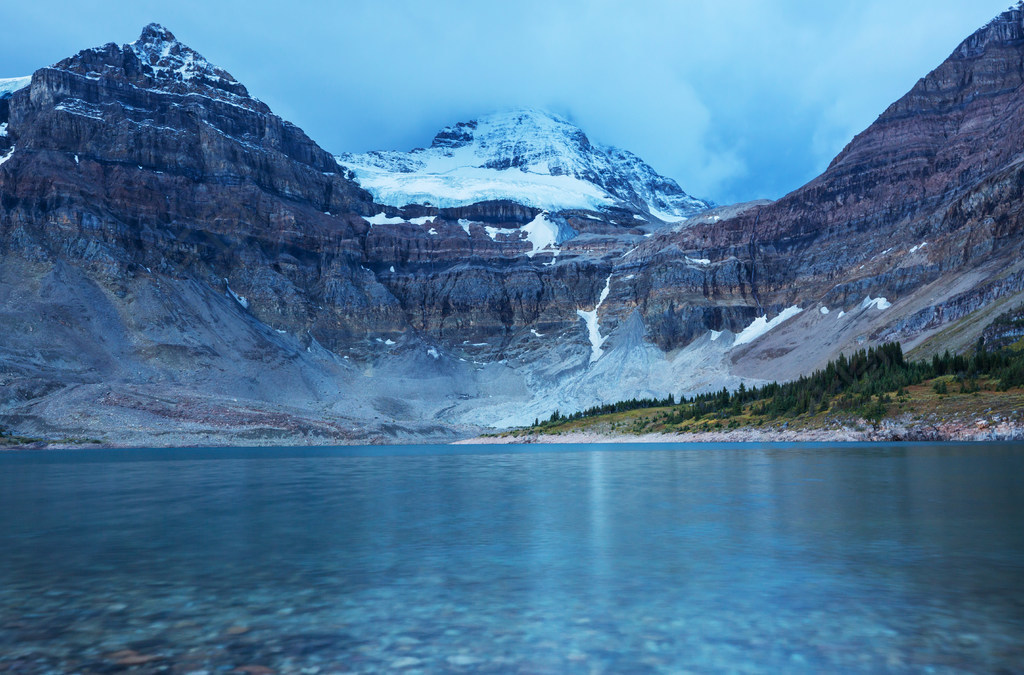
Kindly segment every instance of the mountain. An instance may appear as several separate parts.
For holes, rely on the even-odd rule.
[[[764,373],[766,363],[780,377],[792,377],[844,350],[884,340],[900,340],[908,347],[961,349],[972,343],[997,312],[1019,303],[1024,285],[1021,188],[1024,183],[1024,137],[1015,131],[1024,125],[1024,4],[1016,5],[967,38],[946,61],[922,79],[843,150],[821,176],[774,203],[754,207],[731,219],[697,221],[645,243],[636,256],[644,261],[644,282],[654,289],[672,286],[698,300],[683,308],[676,298],[646,297],[645,319],[663,350],[686,344],[688,333],[677,328],[694,316],[724,305],[779,311],[794,304],[808,310],[767,339],[733,357],[730,370],[738,374]],[[747,283],[714,297],[705,292],[714,274],[741,266]],[[715,261],[701,278],[692,278],[676,251]],[[711,329],[735,329],[741,324],[706,322]],[[868,300],[882,297],[887,302],[859,309]]]
[[[448,437],[467,423],[490,422],[488,412],[473,412],[473,401],[489,397],[514,410],[529,390],[506,359],[541,327],[566,331],[569,368],[584,364],[592,351],[587,332],[576,331],[578,309],[593,305],[608,272],[602,257],[640,242],[653,226],[629,213],[554,214],[505,200],[447,209],[381,206],[301,130],[273,114],[226,71],[213,66],[162,27],[151,24],[135,43],[90,48],[21,80],[4,100],[0,154],[0,319],[0,405],[5,425],[28,435],[95,437],[131,444],[254,442],[353,442]]]
[[[659,175],[636,155],[616,148],[591,143],[583,131],[560,117],[544,111],[525,109],[492,114],[444,128],[437,134],[429,148],[404,152],[385,151],[340,155],[337,162],[354,172],[356,181],[381,203],[399,207],[412,203],[447,208],[494,200],[507,200],[548,211],[621,209],[651,216],[663,221],[678,221],[709,208],[711,203],[687,195],[674,180]]]
[[[688,198],[645,178],[640,161],[591,146],[565,122],[535,111],[482,119],[443,131],[428,150],[338,160],[163,28],[149,25],[136,43],[88,49],[3,89],[0,110],[0,424],[27,436],[96,438],[118,444],[394,442],[451,438],[615,400],[711,390],[797,376],[848,350],[897,338],[920,354],[968,345],[999,315],[1024,300],[1024,141],[1018,132],[1024,122],[1024,9],[1018,5],[978,31],[852,142],[820,177],[779,200],[711,208],[673,225],[651,219],[652,209],[684,209]],[[569,180],[607,196],[582,206],[530,201],[538,192],[478,193],[450,202],[451,192],[391,199],[365,178],[372,171],[393,185],[428,175],[447,158],[489,176]],[[546,129],[520,137],[504,127]]]
[[[160,26],[150,25],[135,43],[92,48],[37,72],[6,101],[0,182],[0,320],[6,331],[0,346],[0,401],[7,423],[43,435],[101,434],[167,445],[215,438],[227,428],[280,429],[270,433],[352,435],[353,424],[331,411],[332,401],[348,370],[311,337],[336,344],[357,325],[360,332],[397,321],[397,302],[360,266],[366,223],[355,214],[374,212],[370,196],[342,175],[333,159],[297,128],[275,116],[223,70],[213,67]]]

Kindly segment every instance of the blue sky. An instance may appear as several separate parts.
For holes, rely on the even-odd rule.
[[[249,90],[332,152],[411,148],[428,144],[439,127],[492,111],[521,106],[547,108],[579,124],[593,140],[631,150],[693,194],[723,203],[781,196],[819,174],[851,138],[945,58],[959,42],[1007,7],[1009,0],[730,0],[644,0],[630,3],[605,0],[517,0],[508,2],[383,0],[314,2],[108,0],[104,2],[36,0],[5,7],[3,38],[0,42],[0,77],[20,76],[92,45],[133,41],[146,23],[156,21],[244,83]]]

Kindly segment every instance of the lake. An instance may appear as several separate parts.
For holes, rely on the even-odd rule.
[[[646,445],[120,450],[0,453],[0,672],[161,672],[178,673],[519,672],[528,673],[831,672],[1020,672],[1024,658],[1024,444],[850,444]]]

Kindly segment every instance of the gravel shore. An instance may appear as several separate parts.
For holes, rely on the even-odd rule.
[[[687,433],[652,433],[634,434],[596,430],[575,430],[544,434],[523,432],[457,438],[471,434],[474,430],[437,427],[399,430],[392,428],[386,435],[375,429],[357,429],[351,434],[268,433],[264,430],[234,429],[214,432],[204,431],[160,429],[158,433],[130,433],[137,430],[121,429],[116,440],[109,437],[96,441],[52,439],[19,444],[0,437],[0,450],[80,449],[85,448],[305,446],[440,444],[476,445],[519,444],[709,443],[737,442],[752,443],[781,442],[888,442],[913,441],[1024,441],[1024,425],[1017,421],[968,420],[939,422],[935,424],[889,420],[874,428],[869,425],[837,425],[827,428],[799,429],[780,427],[745,427],[728,430]]]
[[[954,422],[935,425],[889,422],[873,428],[842,427],[827,429],[742,428],[729,430],[689,433],[656,433],[638,434],[604,433],[597,431],[569,431],[553,434],[524,433],[519,435],[482,436],[454,442],[458,444],[514,444],[537,443],[548,444],[635,443],[806,442],[980,441],[1003,441],[1024,440],[1024,426],[1007,422],[991,424],[987,422],[974,423]]]

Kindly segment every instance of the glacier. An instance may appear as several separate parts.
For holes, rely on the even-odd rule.
[[[0,78],[0,99],[10,95],[30,85],[31,81],[31,76],[23,76],[25,77],[5,78]]]

